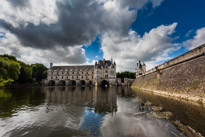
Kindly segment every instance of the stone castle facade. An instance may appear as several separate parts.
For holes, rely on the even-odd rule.
[[[43,81],[44,85],[55,86],[90,86],[94,85],[99,86],[103,85],[106,86],[113,85],[117,85],[116,80],[116,63],[111,59],[112,60],[107,60],[103,59],[105,60],[100,60],[93,65],[72,66],[53,66],[52,62],[51,64],[47,74],[47,79],[46,79]]]
[[[136,72],[136,77],[141,76],[139,75],[144,75],[146,71],[146,67],[145,63],[141,63],[141,61],[140,61],[135,65],[137,65]]]

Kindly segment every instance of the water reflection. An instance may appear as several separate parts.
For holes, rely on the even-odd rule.
[[[205,109],[203,106],[195,105],[197,104],[192,104],[189,102],[181,100],[177,100],[172,98],[164,97],[150,93],[145,92],[138,90],[134,92],[136,92],[138,98],[142,104],[146,104],[146,102],[151,102],[153,106],[158,106],[162,107],[165,111],[169,111],[172,112],[173,115],[172,120],[177,120],[181,122],[182,124],[187,125],[191,127],[198,132],[205,136]]]
[[[47,87],[42,89],[43,93],[45,93],[46,97],[46,102],[48,107],[47,108],[49,112],[49,106],[55,104],[61,104],[62,106],[66,104],[77,107],[78,106],[82,106],[93,107],[95,112],[98,113],[103,113],[117,111],[117,98],[116,94],[115,89],[111,90],[100,88],[79,87],[78,87]]]
[[[151,136],[155,137],[174,136],[185,136],[177,130],[170,122],[164,119],[159,119],[154,117],[151,109],[137,99],[135,93],[126,88],[118,87],[105,88],[75,87],[42,87],[38,88],[26,88],[0,89],[0,136],[18,136],[41,137],[60,136],[58,137],[79,136]]]
[[[20,110],[22,106],[26,106],[31,107],[37,106],[44,102],[44,100],[45,94],[41,92],[41,89],[39,88],[23,88],[17,89],[19,88],[15,88],[11,89],[0,89],[0,118],[4,118],[12,116],[12,114],[17,112],[19,108]]]

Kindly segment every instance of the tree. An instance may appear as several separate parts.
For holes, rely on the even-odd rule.
[[[21,67],[19,63],[12,59],[12,60],[7,57],[1,56],[0,57],[0,87],[6,86],[10,86],[13,81],[14,83],[14,80],[17,80],[19,76],[20,72],[20,69]]]
[[[38,64],[38,63],[30,65],[24,64],[26,63],[17,60],[16,57],[8,55],[0,55],[0,87],[7,86],[11,85],[12,82],[19,83],[37,82],[41,82],[43,78],[44,79],[45,79],[47,75],[47,68],[42,64]]]
[[[8,60],[12,60],[18,62],[15,56],[7,55],[9,54],[3,54],[5,55],[0,55],[0,57],[10,59]]]
[[[7,78],[7,69],[6,68],[8,67],[8,63],[2,58],[0,58],[0,78],[5,79]]]
[[[37,63],[35,64],[30,65],[32,66],[32,77],[34,82],[41,82],[43,78],[44,80],[47,76],[47,71],[48,69],[42,64]]]
[[[21,67],[19,63],[11,60],[10,59],[9,64],[7,70],[8,78],[15,80],[17,80],[20,74],[20,69]]]
[[[0,57],[0,78],[6,79],[10,79],[17,80],[20,73],[20,69],[21,67],[19,63],[9,59],[7,57],[5,58]]]
[[[19,83],[25,83],[32,82],[32,67],[31,66],[26,64],[22,62],[20,64],[21,66],[20,73],[19,77],[17,81]]]
[[[135,79],[136,77],[136,73],[134,72],[130,72],[127,71],[123,72],[118,72],[117,74],[117,78],[123,78],[121,79],[128,78]]]

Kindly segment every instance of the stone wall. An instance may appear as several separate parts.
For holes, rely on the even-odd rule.
[[[186,53],[175,58],[160,65],[156,66],[156,67],[149,70],[144,74],[146,75],[157,71],[157,69],[165,69],[181,63],[186,62],[195,58],[199,58],[198,57],[205,54],[205,44],[202,45]],[[139,77],[141,77],[140,75]]]
[[[137,77],[133,84],[132,83],[132,88],[139,88],[164,91],[168,92],[177,93],[189,93],[193,95],[197,95],[204,96],[205,94],[205,45],[203,45],[193,50],[165,63],[149,71],[143,76]]]

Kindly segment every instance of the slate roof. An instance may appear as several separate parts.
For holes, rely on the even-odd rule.
[[[62,71],[60,70],[65,71],[71,71],[69,70],[76,71],[74,70],[81,71],[79,70],[83,71],[94,70],[94,65],[84,65],[80,66],[54,66],[49,70],[53,71],[57,70],[55,71]]]
[[[101,67],[105,68],[106,66],[109,67],[114,67],[115,63],[111,63],[113,62],[109,60],[98,60],[100,61],[96,62],[95,66],[97,66],[97,68],[101,68]]]

